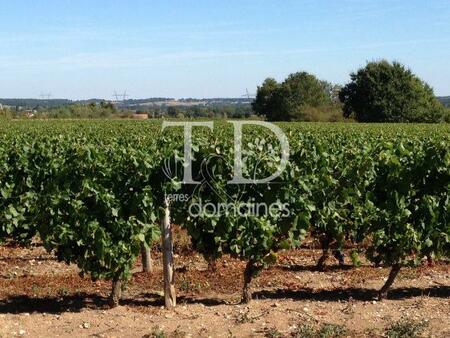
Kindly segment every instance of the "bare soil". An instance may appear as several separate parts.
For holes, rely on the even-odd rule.
[[[403,268],[394,284],[387,300],[380,302],[375,300],[378,290],[383,284],[389,272],[388,268],[375,268],[366,262],[359,268],[349,266],[339,267],[333,258],[328,261],[328,268],[323,272],[316,271],[315,266],[320,251],[304,249],[280,253],[277,265],[264,271],[252,283],[254,300],[248,305],[240,305],[244,263],[227,257],[217,261],[217,272],[208,271],[206,262],[199,255],[183,252],[176,256],[176,280],[179,305],[172,311],[163,309],[161,260],[158,251],[153,252],[155,268],[154,273],[141,273],[140,261],[136,263],[136,272],[126,289],[120,307],[108,309],[107,299],[112,283],[105,281],[92,282],[88,276],[80,278],[78,268],[58,262],[41,247],[36,245],[29,248],[0,247],[0,337],[154,337],[227,337],[290,337],[306,326],[319,328],[326,324],[335,324],[345,328],[347,337],[384,337],[392,324],[405,320],[425,324],[424,336],[450,337],[450,262],[437,262],[433,267]]]

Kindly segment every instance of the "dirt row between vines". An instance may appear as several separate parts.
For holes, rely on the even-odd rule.
[[[388,300],[381,302],[375,301],[376,291],[383,283],[388,273],[387,268],[375,268],[366,262],[360,267],[338,267],[332,258],[325,273],[316,271],[314,265],[320,251],[302,250],[282,252],[276,265],[265,271],[252,283],[255,300],[248,305],[239,304],[241,294],[243,263],[228,257],[219,260],[215,272],[208,271],[205,261],[197,254],[176,254],[176,280],[179,306],[173,311],[163,309],[162,288],[162,270],[159,253],[154,251],[155,264],[154,273],[142,273],[139,260],[136,264],[136,272],[124,293],[124,297],[119,308],[111,309],[106,305],[111,283],[104,281],[92,282],[88,276],[80,277],[77,267],[60,263],[38,246],[28,248],[0,247],[0,337],[22,336],[29,337],[173,337],[289,337],[320,329],[353,337],[381,337],[386,335],[390,327],[399,323],[408,326],[420,324],[426,336],[450,337],[450,263],[441,262],[432,267],[425,266],[417,269],[403,269],[395,283]]]

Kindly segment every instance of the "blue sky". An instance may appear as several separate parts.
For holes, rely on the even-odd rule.
[[[438,95],[450,95],[450,0],[295,0],[234,0],[212,1],[200,0],[130,1],[100,0],[0,0],[0,97],[38,97],[43,92],[51,92],[52,96],[76,99],[93,97],[110,98],[113,92],[127,90],[132,97],[236,97],[244,94],[246,88],[255,93],[256,86],[269,76],[281,80],[291,72],[305,70],[329,81],[340,83],[348,81],[349,73],[373,59],[386,58],[404,63],[432,86]]]

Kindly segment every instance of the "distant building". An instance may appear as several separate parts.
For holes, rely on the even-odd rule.
[[[148,119],[148,113],[144,112],[139,112],[141,113],[134,113],[132,116],[133,119],[143,120]]]
[[[33,109],[28,109],[30,110],[25,110],[24,113],[26,117],[30,118],[34,117],[37,112],[37,110]]]

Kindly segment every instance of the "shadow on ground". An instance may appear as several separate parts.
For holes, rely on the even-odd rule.
[[[275,266],[277,268],[281,270],[296,272],[301,272],[305,271],[314,272],[319,272],[340,271],[344,271],[354,269],[354,265],[327,265],[325,266],[321,269],[319,268],[315,265],[284,265],[280,264]]]
[[[25,296],[15,296],[0,300],[0,313],[9,313],[13,314],[28,313],[49,313],[56,314],[66,312],[76,312],[86,309],[108,309],[108,298],[94,294],[82,293],[77,294],[58,297],[52,297],[40,298]],[[280,289],[268,291],[258,291],[253,294],[253,299],[291,299],[297,301],[305,300],[325,302],[346,301],[352,299],[358,301],[369,301],[374,299],[378,295],[378,291],[374,289],[354,288],[343,289],[323,290],[315,291],[311,289],[294,290],[284,289]],[[437,286],[435,287],[422,289],[418,288],[398,288],[392,289],[389,293],[388,298],[392,300],[399,300],[423,296],[442,298],[450,298],[450,286]],[[160,307],[164,305],[164,300],[160,294],[152,293],[146,293],[123,299],[120,304],[124,306],[135,307]],[[226,304],[230,304],[223,300],[214,298],[200,298],[185,296],[181,296],[177,299],[179,304],[202,304],[206,306],[216,306]]]
[[[106,308],[108,307],[108,302],[107,298],[98,295],[82,293],[77,293],[77,294],[58,297],[47,297],[41,298],[26,296],[12,296],[0,301],[0,313],[11,313],[15,314],[36,312],[41,313],[51,313],[76,312],[85,309],[93,308],[97,309]]]
[[[316,291],[312,289],[293,290],[287,289],[280,289],[267,291],[265,290],[254,292],[253,297],[257,299],[282,299],[303,300],[327,302],[344,301],[351,299],[359,301],[369,301],[378,298],[378,290],[374,289],[360,288],[336,288],[338,289],[326,290],[320,290]],[[450,286],[438,286],[434,287],[421,289],[412,287],[410,288],[395,288],[391,290],[388,295],[388,299],[393,300],[399,300],[423,296],[442,298],[450,298]]]

